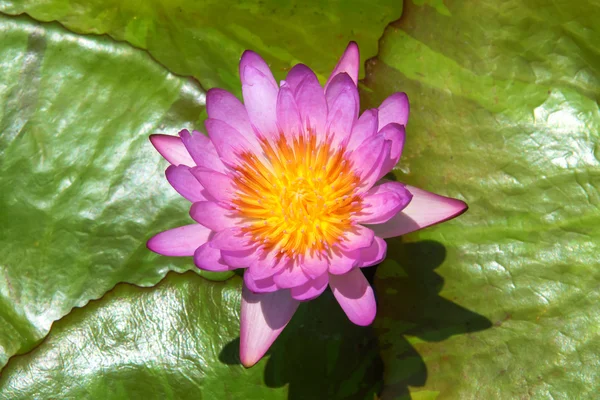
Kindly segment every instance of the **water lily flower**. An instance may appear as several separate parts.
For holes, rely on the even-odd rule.
[[[376,109],[368,109],[359,116],[358,72],[360,63],[358,46],[352,42],[347,48],[323,88],[311,69],[301,64],[294,66],[278,85],[264,59],[249,50],[242,55],[239,67],[244,103],[225,90],[210,89],[206,99],[208,118],[205,123],[208,136],[198,132],[180,131],[179,136],[151,135],[151,143],[171,165],[166,170],[166,177],[175,190],[191,202],[190,216],[197,222],[160,233],[148,240],[148,249],[165,256],[193,256],[197,267],[211,272],[244,268],[241,312],[240,359],[248,367],[258,362],[290,320],[300,303],[316,298],[329,286],[344,312],[354,324],[371,325],[376,313],[376,296],[360,269],[380,263],[386,256],[386,238],[402,235],[458,216],[468,208],[464,202],[383,178],[398,163],[404,144],[409,105],[406,93],[394,93]]]

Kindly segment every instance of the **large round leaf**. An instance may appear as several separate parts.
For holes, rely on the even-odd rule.
[[[403,18],[385,31],[378,59],[368,66],[364,96],[372,107],[393,91],[407,91],[412,101],[405,154],[396,174],[398,180],[468,201],[471,210],[456,220],[406,237],[404,243],[390,241],[390,249],[399,255],[379,268],[376,284],[381,306],[376,324],[383,347],[386,386],[384,399],[408,396],[409,385],[413,397],[446,399],[593,398],[598,393],[600,362],[600,271],[599,191],[600,187],[599,136],[600,50],[598,46],[600,6],[591,2],[501,1],[475,2],[447,1],[435,7],[406,3]],[[494,324],[486,330],[486,321],[466,309],[478,312]],[[449,299],[467,309],[447,305]],[[397,339],[406,334],[407,342]]]
[[[85,38],[70,33],[56,24],[41,25],[27,18],[0,17],[0,64],[2,68],[0,79],[0,323],[0,368],[12,354],[29,350],[47,333],[51,324],[74,308],[101,296],[118,282],[131,282],[142,285],[156,284],[170,268],[180,271],[194,268],[191,259],[180,260],[152,255],[145,247],[145,241],[152,233],[187,222],[187,204],[167,183],[162,172],[167,164],[153,149],[147,136],[157,131],[176,132],[179,128],[195,126],[203,108],[204,94],[194,82],[174,76],[155,63],[146,53],[103,37]]]
[[[272,349],[273,356],[264,359],[250,370],[240,366],[238,352],[239,306],[242,280],[236,277],[225,282],[210,282],[192,273],[181,275],[170,273],[164,281],[150,289],[121,284],[101,299],[73,312],[56,323],[46,340],[30,353],[13,358],[0,377],[0,398],[14,400],[65,398],[90,399],[257,399],[370,399],[379,388],[381,365],[372,329],[358,327],[349,322],[329,292],[314,302],[303,304]]]
[[[288,68],[299,62],[309,63],[322,78],[326,78],[349,41],[357,40],[364,58],[374,57],[377,51],[377,41],[388,23],[397,19],[402,14],[402,3],[394,0],[373,2],[368,0],[297,0],[293,1],[217,0],[206,1],[184,0],[159,0],[145,1],[123,0],[32,0],[18,1],[0,0],[0,11],[11,14],[26,13],[41,21],[58,21],[78,33],[108,34],[118,40],[124,40],[139,48],[146,49],[172,72],[197,77],[204,88],[223,87],[239,93],[238,61],[243,51],[249,49],[258,51],[271,65],[276,77],[283,79]]]

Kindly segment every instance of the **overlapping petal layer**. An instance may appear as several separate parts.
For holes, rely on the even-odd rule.
[[[157,253],[174,256],[193,256],[197,267],[213,271],[245,267],[241,328],[241,358],[244,365],[251,366],[259,360],[291,318],[299,302],[316,298],[329,285],[348,318],[356,324],[369,325],[377,313],[374,293],[360,269],[379,263],[386,255],[385,238],[404,234],[457,216],[467,208],[465,203],[396,182],[378,181],[398,163],[404,144],[410,104],[405,93],[397,93],[386,99],[378,109],[367,110],[359,117],[358,73],[360,65],[358,47],[351,42],[323,88],[312,71],[303,64],[291,69],[285,81],[278,85],[265,61],[255,53],[247,50],[242,56],[240,67],[244,104],[226,91],[212,88],[207,95],[207,136],[197,132],[181,131],[180,136],[152,135],[151,142],[171,165],[167,170],[167,179],[181,195],[192,202],[190,215],[197,223],[158,234],[148,242],[148,247]]]

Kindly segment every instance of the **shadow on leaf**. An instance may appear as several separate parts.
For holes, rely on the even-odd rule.
[[[317,299],[301,304],[292,320],[269,351],[270,356],[266,362],[264,377],[265,384],[270,387],[280,387],[289,384],[288,395],[289,400],[306,399],[371,399],[381,391],[383,368],[376,337],[372,327],[359,327],[349,321],[329,290]],[[220,361],[229,364],[239,364],[239,338],[225,345],[220,354]],[[255,368],[261,368],[259,363]]]
[[[379,267],[374,284],[379,297],[378,317],[375,323],[382,354],[385,354],[385,385],[381,399],[410,399],[409,386],[423,386],[426,382],[428,373],[424,361],[413,346],[405,339],[406,335],[428,342],[442,341],[454,335],[466,334],[490,328],[492,324],[488,319],[461,306],[439,295],[445,280],[434,270],[443,263],[446,256],[446,249],[441,243],[434,241],[423,241],[411,243],[402,243],[401,238],[388,239],[388,257]]]
[[[451,336],[489,328],[492,324],[487,319],[439,296],[444,280],[433,271],[445,260],[446,250],[441,243],[430,241],[404,244],[398,239],[389,239],[388,259],[379,266],[363,270],[370,282],[374,281],[378,296],[379,310],[374,327],[359,327],[350,322],[337,304],[331,292],[327,291],[317,299],[301,305],[292,320],[270,350],[263,381],[270,387],[289,385],[288,396],[289,400],[310,399],[372,399],[381,394],[385,398],[409,398],[408,386],[423,386],[427,378],[427,370],[422,357],[403,335],[417,336],[426,341],[439,341]],[[219,359],[226,364],[239,364],[239,338],[224,346]],[[386,360],[394,359],[385,370],[386,388],[383,387],[384,370],[381,355],[384,351]]]

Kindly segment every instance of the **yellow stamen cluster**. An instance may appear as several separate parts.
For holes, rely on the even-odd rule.
[[[329,142],[319,143],[315,135],[299,136],[290,144],[282,134],[274,144],[264,140],[260,141],[264,155],[245,153],[241,155],[243,162],[236,169],[234,180],[237,194],[232,203],[238,214],[248,222],[243,230],[267,250],[274,250],[291,258],[304,254],[324,251],[339,243],[344,233],[352,228],[351,215],[361,210],[361,198],[354,193],[360,182],[345,157],[345,148],[334,149]]]

